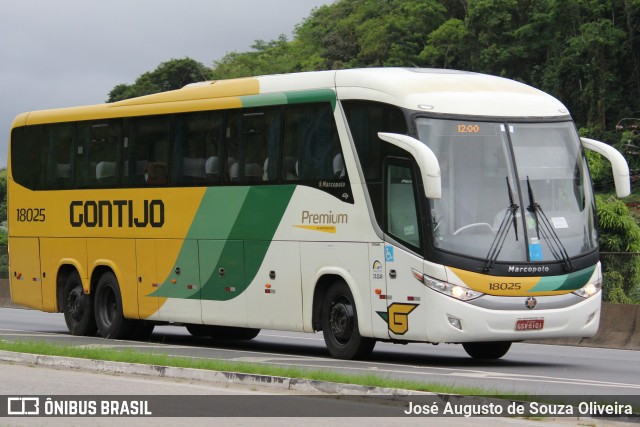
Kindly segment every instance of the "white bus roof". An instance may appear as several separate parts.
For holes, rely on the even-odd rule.
[[[565,106],[555,98],[530,86],[508,79],[483,74],[450,70],[416,69],[378,69],[337,71],[336,78],[338,96],[342,99],[376,99],[410,109],[429,111],[433,113],[470,115],[475,116],[520,117],[565,117],[569,114]]]
[[[537,89],[519,82],[499,77],[476,73],[443,69],[397,68],[372,68],[329,71],[311,72],[257,77],[260,83],[260,93],[270,93],[322,88],[335,88],[339,100],[358,99],[385,102],[409,109],[428,111],[433,113],[478,116],[507,117],[565,117],[569,114],[567,108],[555,98]]]

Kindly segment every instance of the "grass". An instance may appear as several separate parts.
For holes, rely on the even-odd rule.
[[[375,374],[369,374],[363,375],[338,373],[327,370],[312,370],[290,367],[283,367],[257,363],[234,362],[215,359],[200,359],[184,357],[177,357],[164,354],[157,354],[145,353],[129,349],[125,350],[119,350],[95,348],[83,348],[45,343],[25,341],[14,341],[0,340],[0,350],[42,355],[70,357],[97,360],[197,369],[304,379],[346,384],[353,384],[365,386],[450,394],[487,396],[488,397],[508,397],[507,395],[478,388],[453,386],[448,385],[386,378]]]

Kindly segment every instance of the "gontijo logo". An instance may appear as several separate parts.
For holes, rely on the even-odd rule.
[[[419,304],[399,303],[394,303],[389,305],[386,312],[376,312],[381,318],[387,322],[390,331],[397,335],[404,335],[409,329],[409,315]]]
[[[330,211],[327,213],[316,213],[306,210],[301,212],[301,224],[293,227],[329,233],[336,233],[337,229],[336,224],[348,224],[348,214],[344,213],[334,213]]]
[[[143,200],[141,204],[132,200],[103,200],[71,201],[69,209],[71,227],[116,227],[121,228],[126,227],[131,228],[135,227],[140,228],[149,227],[159,228],[163,226],[165,221],[165,212],[163,200],[153,199],[155,200]]]

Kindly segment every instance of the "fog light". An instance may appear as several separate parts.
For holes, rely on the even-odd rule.
[[[452,316],[448,316],[448,320],[451,326],[455,327],[457,329],[462,330],[461,321],[461,320],[457,318]]]
[[[586,324],[589,324],[594,318],[596,314],[596,312],[592,312],[594,313],[591,313],[587,320]]]

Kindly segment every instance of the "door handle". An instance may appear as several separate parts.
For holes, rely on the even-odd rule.
[[[389,272],[389,274],[390,278],[395,279],[397,276],[396,270],[395,269],[391,269]]]

